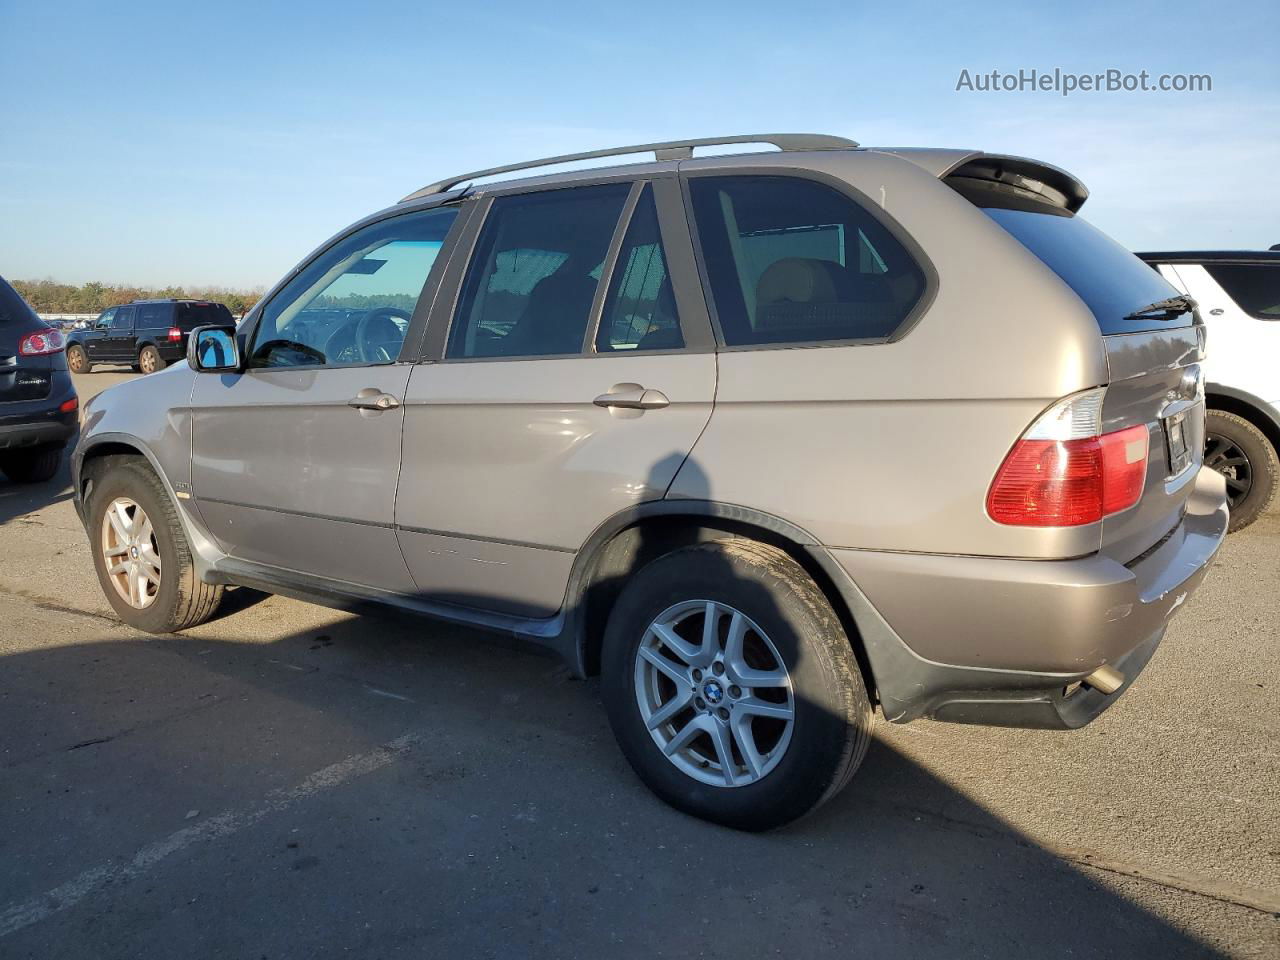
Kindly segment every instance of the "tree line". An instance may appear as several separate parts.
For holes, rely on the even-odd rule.
[[[170,286],[165,288],[151,288],[111,285],[95,282],[76,285],[61,283],[46,279],[38,281],[12,281],[12,285],[38,313],[97,314],[109,307],[147,299],[186,298],[217,301],[225,304],[233,315],[239,316],[251,308],[262,295],[262,290],[238,290],[215,286],[201,287]]]

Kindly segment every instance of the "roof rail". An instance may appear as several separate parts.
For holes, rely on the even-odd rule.
[[[739,135],[639,144],[558,156],[490,168],[461,174],[428,185],[401,199],[401,203],[447,191],[461,183],[494,175],[577,161],[649,152],[653,152],[657,161],[691,158],[694,147],[750,143],[769,143],[784,151],[828,150],[857,148],[857,142],[842,137],[819,134],[774,134]]]

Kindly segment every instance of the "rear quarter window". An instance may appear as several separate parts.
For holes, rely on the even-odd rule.
[[[177,306],[177,324],[181,329],[188,330],[204,325],[234,325],[234,321],[229,310],[223,303],[198,303],[194,304],[184,303]]]
[[[1206,263],[1204,268],[1241,309],[1257,319],[1280,320],[1280,264],[1250,264]]]
[[[918,262],[881,222],[850,197],[825,184],[796,176],[693,177],[689,185],[701,250],[722,336],[728,346],[819,343],[829,341],[881,342],[892,338],[903,326],[926,291],[926,275]]]

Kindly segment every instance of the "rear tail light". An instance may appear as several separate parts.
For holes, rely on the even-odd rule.
[[[987,497],[987,512],[995,522],[1009,525],[1054,527],[1090,524],[1135,505],[1142,496],[1147,469],[1148,429],[1144,424],[1104,434],[1101,430],[1101,411],[1105,387],[1064,398],[1039,417],[1010,450],[995,477]]]
[[[38,356],[58,353],[65,348],[65,341],[62,334],[57,330],[51,328],[27,334],[20,339],[18,351],[21,356]]]
[[[182,338],[182,330],[178,327],[175,326],[170,328],[167,333],[167,339],[171,342],[180,342]]]
[[[73,397],[68,400],[63,402],[59,407],[60,412],[67,413],[75,411],[78,407],[78,397]]]

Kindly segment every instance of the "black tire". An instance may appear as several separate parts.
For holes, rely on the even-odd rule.
[[[168,365],[155,346],[151,345],[146,345],[139,351],[137,364],[134,369],[147,375],[162,370]]]
[[[841,791],[867,752],[872,718],[870,702],[850,642],[825,596],[800,566],[783,551],[751,540],[729,540],[680,548],[653,561],[629,579],[609,619],[602,652],[602,693],[609,719],[623,753],[641,779],[664,801],[691,815],[739,829],[766,831],[802,817]],[[639,647],[655,617],[674,605],[688,600],[713,600],[742,612],[768,635],[789,672],[796,711],[790,742],[774,768],[755,781],[738,787],[716,786],[696,780],[669,761],[647,730],[636,698],[635,671]]]
[[[1230,503],[1229,532],[1235,532],[1254,522],[1273,502],[1280,484],[1280,464],[1277,459],[1277,452],[1268,439],[1254,424],[1235,414],[1220,410],[1209,410],[1207,415],[1205,465],[1220,472],[1227,478]]]
[[[72,373],[81,374],[90,373],[92,366],[83,347],[77,344],[73,344],[67,347],[66,352],[68,367]]]
[[[223,586],[203,583],[196,576],[189,547],[174,505],[160,480],[141,457],[107,457],[94,467],[87,511],[90,548],[100,585],[108,601],[121,620],[130,626],[151,633],[171,633],[195,626],[207,620],[215,613],[223,594]],[[118,497],[126,497],[138,504],[151,520],[161,567],[160,583],[153,602],[144,608],[133,607],[121,597],[110,580],[101,544],[104,516],[109,505]]]
[[[48,481],[55,476],[61,463],[62,447],[43,447],[30,450],[9,453],[0,458],[0,469],[11,482],[18,483],[36,483]]]

